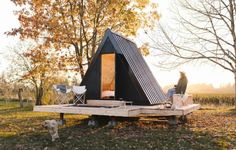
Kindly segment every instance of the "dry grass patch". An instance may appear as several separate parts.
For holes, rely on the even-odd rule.
[[[171,127],[166,124],[162,124],[150,121],[120,121],[116,127],[112,128],[105,126],[101,126],[94,128],[88,127],[86,122],[87,116],[73,115],[64,115],[68,123],[64,126],[60,126],[59,131],[60,139],[53,143],[47,131],[41,127],[42,120],[51,119],[58,119],[60,115],[53,113],[46,113],[32,112],[32,106],[28,106],[22,109],[18,107],[17,103],[8,104],[0,103],[0,149],[13,149],[17,148],[22,149],[54,149],[58,150],[63,149],[143,149],[192,149],[231,149],[236,148],[236,111],[231,107],[204,107],[200,110],[195,112],[189,116],[189,122],[184,125],[180,125],[176,127]]]

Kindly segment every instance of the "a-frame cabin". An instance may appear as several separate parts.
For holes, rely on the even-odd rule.
[[[160,103],[168,99],[167,98],[162,89],[157,82],[136,45],[135,43],[128,39],[118,34],[113,32],[109,29],[107,29],[104,36],[92,61],[80,85],[85,85],[87,90],[86,95],[86,99],[93,100],[117,100],[132,101],[134,105],[151,105]]]
[[[54,112],[60,113],[60,118],[63,122],[64,113],[100,116],[125,117],[155,116],[164,116],[166,117],[171,116],[171,120],[175,116],[184,116],[200,108],[200,104],[192,104],[192,95],[187,95],[183,96],[174,94],[172,107],[170,109],[168,105],[163,104],[161,105],[154,105],[163,102],[168,99],[155,79],[144,59],[140,53],[135,43],[120,35],[115,33],[108,29],[105,34],[103,39],[80,85],[85,85],[87,90],[86,94],[87,104],[82,104],[76,105],[72,104],[56,105],[35,106],[33,111],[44,112]],[[125,105],[129,103],[130,100],[134,105]],[[91,125],[91,120],[89,124]]]

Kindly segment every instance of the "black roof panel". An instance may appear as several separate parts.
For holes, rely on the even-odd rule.
[[[120,35],[110,31],[111,40],[112,42],[114,38],[114,41],[121,51],[126,59],[136,78],[148,99],[151,105],[152,104],[156,104],[164,101],[168,99],[167,98],[165,94],[153,75],[146,62],[140,52],[135,43],[128,39],[121,36]]]

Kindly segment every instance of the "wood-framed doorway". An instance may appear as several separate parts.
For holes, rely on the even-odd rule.
[[[102,54],[101,57],[101,99],[115,99],[115,60],[115,53],[111,53],[109,54]]]

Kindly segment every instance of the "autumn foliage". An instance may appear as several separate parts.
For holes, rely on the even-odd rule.
[[[20,27],[14,29],[6,34],[11,35],[18,35],[19,33],[21,39],[31,39],[41,41],[41,46],[47,49],[53,49],[59,51],[66,51],[74,56],[67,59],[74,65],[79,67],[73,67],[78,70],[83,78],[85,71],[85,66],[89,64],[93,56],[106,28],[110,28],[114,31],[119,31],[125,35],[134,36],[139,28],[152,27],[154,19],[159,19],[159,15],[156,10],[150,12],[150,10],[158,8],[156,4],[149,4],[149,0],[123,0],[121,1],[113,0],[60,0],[56,1],[48,0],[12,0],[16,5],[20,7],[20,10],[16,11],[16,15],[18,15],[20,23]],[[148,18],[153,17],[153,19],[145,19]],[[45,49],[40,49],[38,50],[42,51]],[[74,62],[78,62],[75,65]]]

